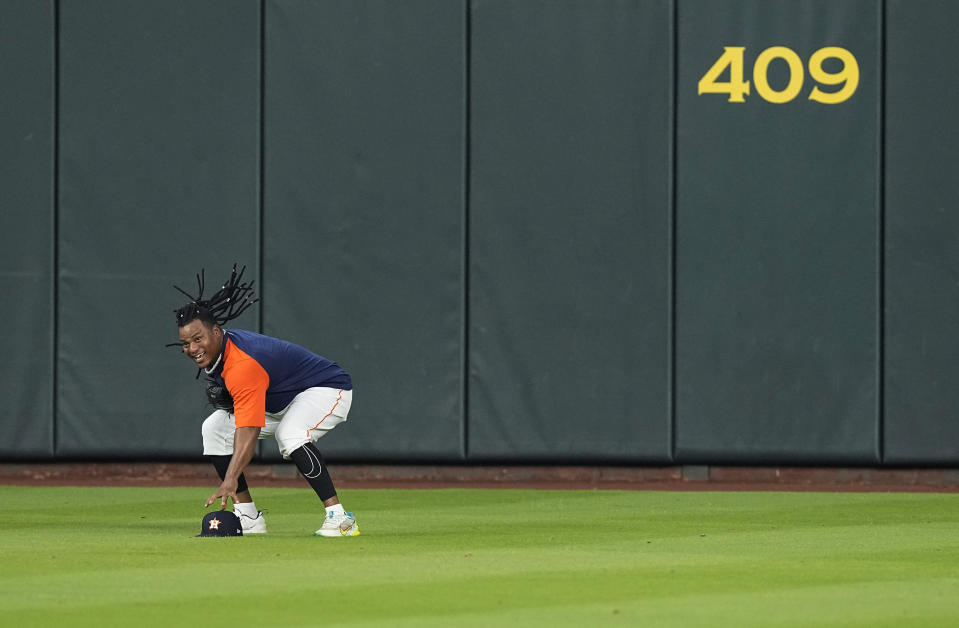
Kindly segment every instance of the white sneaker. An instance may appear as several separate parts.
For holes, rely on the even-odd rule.
[[[315,536],[331,537],[350,536],[359,536],[360,532],[353,513],[347,512],[338,515],[333,512],[329,512],[321,528],[314,533]]]
[[[265,518],[262,511],[257,511],[257,515],[255,518],[235,510],[234,513],[240,520],[244,536],[245,535],[252,534],[263,534],[267,533]]]

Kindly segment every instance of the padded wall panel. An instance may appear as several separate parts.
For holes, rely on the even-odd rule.
[[[677,176],[676,455],[679,462],[808,463],[874,463],[878,461],[878,261],[878,216],[879,2],[872,1],[679,0],[679,36]],[[816,83],[809,68],[813,53],[825,47],[843,47],[857,59],[860,80],[852,96],[836,105],[808,100]],[[742,71],[751,88],[741,103],[729,102],[729,94],[697,93],[700,82],[727,47],[744,47]],[[789,70],[789,52],[773,50],[765,72],[760,53],[776,46],[788,48],[798,68]],[[844,64],[833,58],[822,65],[826,72],[839,73]],[[800,83],[794,98],[786,98],[791,79]],[[731,81],[729,66],[716,81]],[[757,83],[756,67],[769,86]],[[839,91],[840,86],[823,86],[825,92]]]
[[[54,14],[52,2],[17,0],[0,3],[0,85],[4,91],[0,101],[0,215],[0,286],[4,315],[0,336],[4,359],[0,363],[0,396],[5,406],[0,418],[0,458],[9,459],[50,457],[53,453],[53,358],[52,275],[53,243]]]
[[[885,461],[896,464],[959,463],[959,385],[957,314],[959,308],[959,215],[956,210],[959,197],[959,124],[954,113],[959,97],[959,76],[945,69],[938,60],[954,59],[959,5],[949,1],[909,2],[894,0],[888,6],[886,85],[886,153],[885,332]]]
[[[258,214],[259,4],[254,0],[65,0],[61,1],[59,307],[58,456],[193,456],[201,454],[199,426],[206,413],[204,391],[193,381],[194,369],[175,349],[162,347],[177,338],[172,310],[186,300],[170,284],[192,290],[194,273],[204,266],[213,289],[227,277],[233,260],[250,264],[256,276]],[[236,325],[255,328],[255,311]]]
[[[436,0],[397,2],[372,0],[357,2],[314,2],[272,1],[267,4],[264,257],[265,273],[263,321],[266,333],[291,340],[341,363],[354,377],[354,402],[349,421],[321,442],[320,449],[333,458],[462,460],[463,409],[462,404],[463,246],[465,90],[464,85],[465,16],[463,4]]]
[[[469,357],[469,459],[662,462],[669,459],[669,197],[671,60],[670,13],[668,2],[586,1],[557,3],[484,0],[472,3]]]

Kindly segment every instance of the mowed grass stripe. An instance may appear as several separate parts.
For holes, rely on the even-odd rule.
[[[205,625],[235,625],[238,615],[261,626],[330,625],[489,625],[509,621],[529,625],[577,625],[598,614],[611,622],[653,621],[653,625],[877,625],[891,617],[908,618],[910,625],[959,625],[959,611],[955,607],[959,573],[959,496],[930,494],[692,493],[605,491],[431,490],[343,490],[343,501],[358,514],[364,536],[351,539],[322,539],[309,536],[322,519],[319,507],[309,489],[258,489],[256,503],[269,509],[270,535],[238,539],[194,539],[210,488],[50,488],[0,487],[5,508],[0,513],[0,611],[9,625],[100,625],[135,621],[142,626],[177,624],[201,616]]]
[[[788,626],[955,625],[956,612],[952,604],[959,582],[956,578],[915,581],[850,582],[820,586],[789,586],[781,583],[743,589],[727,584],[721,592],[676,578],[651,589],[629,572],[587,570],[574,575],[568,572],[472,579],[467,586],[462,581],[412,582],[385,589],[376,584],[262,592],[241,590],[224,595],[222,582],[210,587],[202,597],[187,598],[175,603],[132,597],[120,602],[79,607],[58,604],[45,610],[19,609],[4,615],[12,626],[68,626],[121,625],[133,622],[145,625],[182,625],[194,617],[201,617],[205,626],[235,626],[237,613],[246,621],[268,626],[295,625],[500,625],[506,623],[522,625],[582,625],[584,619],[630,621],[628,625],[683,626]],[[584,586],[583,577],[599,577],[593,587]],[[926,603],[931,597],[940,601],[936,604]]]

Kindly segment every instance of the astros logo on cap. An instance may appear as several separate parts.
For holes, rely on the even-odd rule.
[[[201,533],[197,536],[208,537],[242,536],[242,526],[239,519],[234,513],[227,511],[217,511],[206,514],[203,519],[201,525]]]

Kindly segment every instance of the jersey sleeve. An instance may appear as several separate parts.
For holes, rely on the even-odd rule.
[[[255,360],[247,355],[224,373],[224,380],[228,389],[234,400],[234,413],[236,427],[265,427],[266,395],[269,384],[269,376],[265,369]]]

